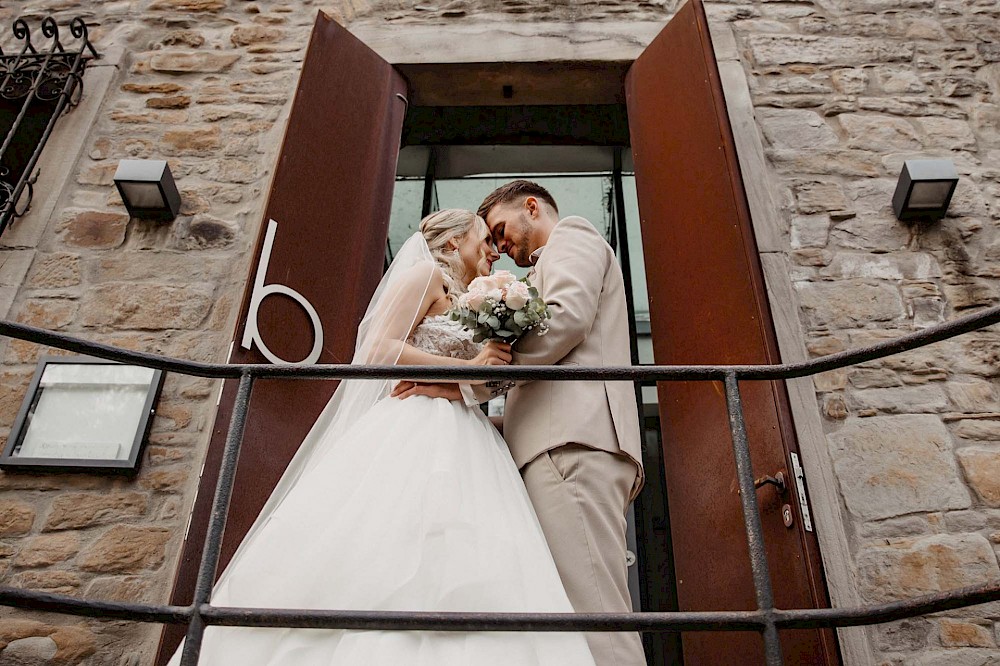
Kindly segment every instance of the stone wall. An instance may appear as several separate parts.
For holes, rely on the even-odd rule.
[[[81,14],[90,26],[92,41],[105,58],[94,62],[85,77],[84,98],[101,106],[95,122],[72,137],[52,137],[44,157],[80,153],[64,191],[38,193],[59,198],[49,219],[38,219],[42,204],[0,239],[0,272],[17,291],[6,318],[118,346],[206,362],[224,362],[274,161],[301,60],[317,9],[309,3],[249,2],[226,0],[165,0],[88,3],[30,0],[3,4],[0,23],[8,27],[16,16],[25,17],[36,31],[35,45],[44,44],[38,25],[51,12],[61,24]],[[0,474],[0,583],[91,598],[166,603],[214,414],[217,383],[169,374],[139,475],[133,480],[95,475]],[[16,612],[0,609],[0,663],[127,665],[151,664],[160,626],[76,621],[69,617]],[[180,216],[169,225],[129,219],[112,183],[113,172],[122,158],[167,158],[184,200]],[[0,342],[0,439],[5,440],[37,358],[45,350],[20,342]],[[101,67],[114,69],[107,89],[100,88]],[[79,108],[59,121],[69,124]]]
[[[807,3],[755,3],[733,26],[742,50],[771,172],[771,184],[788,226],[788,256],[809,352],[819,356],[900,336],[1000,301],[1000,11],[996,2],[913,0],[839,1]],[[828,437],[829,454],[846,510],[850,545],[862,600],[886,601],[1000,578],[1000,335],[992,329],[907,354],[815,377],[815,386]],[[1000,609],[980,607],[868,629],[878,659],[890,664],[984,664],[1000,659]],[[932,225],[908,226],[895,220],[890,201],[903,159],[939,156],[953,160],[962,177],[947,218]]]
[[[470,24],[501,16],[509,22],[667,21],[677,0],[570,2],[506,0],[292,2],[229,0],[128,0],[86,4],[56,0],[15,0],[0,7],[0,24],[22,15],[35,25],[50,12],[62,23],[81,13],[92,26],[92,39],[107,59],[92,65],[88,85],[100,66],[112,70],[106,89],[91,85],[84,92],[100,106],[94,122],[45,152],[73,155],[68,183],[0,240],[0,316],[112,344],[202,361],[224,361],[289,101],[315,11],[320,7],[341,21],[380,20],[394,26]],[[730,22],[742,54],[769,163],[769,183],[786,223],[787,252],[808,349],[821,355],[902,334],[998,302],[1000,291],[1000,10],[994,0],[748,0],[707,3],[713,22]],[[865,600],[876,601],[1000,577],[1000,433],[1000,335],[987,331],[900,357],[816,378],[817,403],[829,437],[829,460],[838,481],[858,586]],[[170,376],[140,473],[134,481],[87,475],[0,475],[0,583],[97,598],[166,603],[214,411],[216,384]],[[0,610],[0,662],[128,666],[150,663],[160,628]],[[998,610],[980,608],[868,629],[878,659],[888,664],[980,664],[1000,658]],[[911,228],[894,220],[888,204],[903,158],[949,156],[963,175],[949,218],[927,228]],[[168,158],[185,201],[181,217],[166,226],[128,219],[110,181],[119,158]],[[0,340],[0,439],[6,436],[40,349]]]

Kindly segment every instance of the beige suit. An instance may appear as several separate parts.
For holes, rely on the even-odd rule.
[[[625,559],[625,512],[643,484],[638,413],[632,382],[572,381],[535,381],[512,383],[493,382],[474,387],[475,400],[464,386],[467,402],[482,402],[507,392],[503,434],[519,468],[569,596],[577,612],[625,612],[631,610]],[[626,299],[622,274],[613,250],[587,220],[576,216],[564,218],[555,226],[529,278],[551,309],[550,331],[544,336],[529,333],[514,345],[514,363],[527,365],[622,366],[631,364]],[[640,666],[645,663],[638,633],[588,633],[588,638],[598,666]]]

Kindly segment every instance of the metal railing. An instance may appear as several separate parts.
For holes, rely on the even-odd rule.
[[[758,631],[762,636],[768,666],[783,664],[779,629],[833,628],[875,624],[1000,600],[1000,580],[900,601],[848,608],[778,609],[775,605],[752,469],[740,389],[740,381],[793,379],[878,359],[941,341],[1000,322],[1000,307],[993,307],[896,339],[803,362],[779,365],[578,367],[556,366],[522,366],[488,367],[319,365],[315,366],[235,365],[195,363],[147,353],[126,351],[19,324],[0,321],[0,335],[97,357],[206,378],[239,379],[239,387],[224,449],[193,601],[187,606],[140,604],[80,599],[70,596],[0,586],[0,605],[93,618],[189,625],[180,664],[196,666],[207,625],[368,630],[494,631],[688,631]],[[266,378],[309,379],[510,379],[648,381],[716,381],[724,383],[757,607],[756,611],[595,613],[492,613],[312,610],[222,607],[211,605],[211,595],[254,380]]]

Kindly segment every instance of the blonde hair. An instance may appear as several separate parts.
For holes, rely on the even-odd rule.
[[[462,279],[465,273],[465,267],[457,251],[448,247],[449,241],[462,239],[469,233],[475,231],[485,232],[489,229],[482,218],[474,212],[463,209],[445,209],[431,214],[421,220],[419,227],[421,233],[427,244],[432,256],[442,269],[446,293],[454,305],[458,297],[467,291],[467,286]]]

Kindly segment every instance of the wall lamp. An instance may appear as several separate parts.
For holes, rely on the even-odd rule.
[[[930,159],[926,160],[906,160],[903,166],[892,201],[894,212],[898,220],[936,220],[944,217],[958,182],[958,175],[952,161],[944,159]]]
[[[167,221],[175,219],[180,209],[181,199],[168,165],[165,160],[121,160],[115,173],[114,180],[126,208],[131,217]]]

